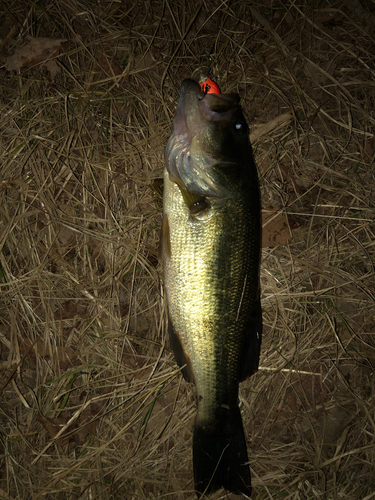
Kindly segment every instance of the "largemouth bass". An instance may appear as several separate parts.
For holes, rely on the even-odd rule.
[[[240,105],[238,95],[204,94],[196,80],[184,80],[171,134],[166,150],[166,165],[164,178],[162,247],[165,285],[168,307],[168,328],[171,346],[185,379],[196,385],[198,406],[193,438],[193,461],[195,488],[199,497],[223,487],[231,492],[251,494],[251,481],[245,436],[238,401],[239,383],[258,370],[262,324],[259,283],[260,243],[261,234],[259,182],[250,144],[248,127]]]

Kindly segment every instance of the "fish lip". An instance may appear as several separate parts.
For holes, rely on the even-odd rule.
[[[191,94],[194,96],[203,98],[204,97],[204,93],[203,93],[199,84],[196,80],[190,79],[184,79],[181,85],[180,98],[184,99],[186,95]]]
[[[240,96],[237,94],[205,94],[202,90],[198,82],[192,79],[186,79],[182,81],[179,105],[186,105],[198,107],[198,106],[205,107],[207,111],[215,114],[220,113],[214,105],[221,102],[222,107],[225,111],[233,111],[238,105],[240,101]]]
[[[181,113],[182,122],[184,126],[181,133],[186,134],[188,143],[190,143],[193,136],[193,130],[199,129],[200,121],[199,104],[204,96],[199,83],[191,79],[186,79],[182,82],[180,98],[177,108],[175,121],[178,120],[177,113]],[[187,109],[189,109],[189,113],[187,113]]]
[[[199,84],[196,80],[190,79],[184,79],[181,85],[181,97],[183,97],[185,93],[189,91],[190,90],[198,95],[204,95]]]

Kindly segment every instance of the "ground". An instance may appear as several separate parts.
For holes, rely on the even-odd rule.
[[[261,183],[264,228],[261,273],[264,332],[259,372],[240,386],[240,397],[253,481],[253,499],[352,500],[375,498],[374,419],[375,312],[374,299],[375,129],[374,125],[375,79],[375,5],[368,0],[221,2],[144,2],[69,0],[62,2],[20,0],[0,5],[0,288],[0,499],[194,499],[191,444],[196,405],[194,388],[183,381],[168,344],[161,267],[158,256],[161,200],[156,188],[164,167],[164,155],[182,79],[210,72],[224,93],[239,93],[249,126]],[[228,498],[223,491],[213,497]]]

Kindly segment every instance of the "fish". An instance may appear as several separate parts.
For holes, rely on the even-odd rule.
[[[236,94],[205,93],[195,80],[187,79],[182,82],[181,92],[165,154],[161,249],[164,272],[164,284],[168,313],[168,335],[175,359],[186,381],[195,384],[197,395],[197,411],[193,434],[193,459],[194,485],[198,498],[222,488],[235,493],[251,494],[251,480],[246,441],[239,404],[239,384],[258,370],[262,333],[262,316],[260,300],[260,278],[261,206],[258,174],[249,137],[249,129],[240,104],[240,97]]]

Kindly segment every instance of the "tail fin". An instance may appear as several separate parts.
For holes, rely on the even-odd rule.
[[[193,461],[195,488],[199,498],[203,493],[208,494],[217,490],[222,487],[231,492],[251,496],[251,479],[247,453],[246,442],[239,407],[234,410],[224,410],[223,416],[214,428],[200,426],[197,420],[194,428],[193,445]]]

